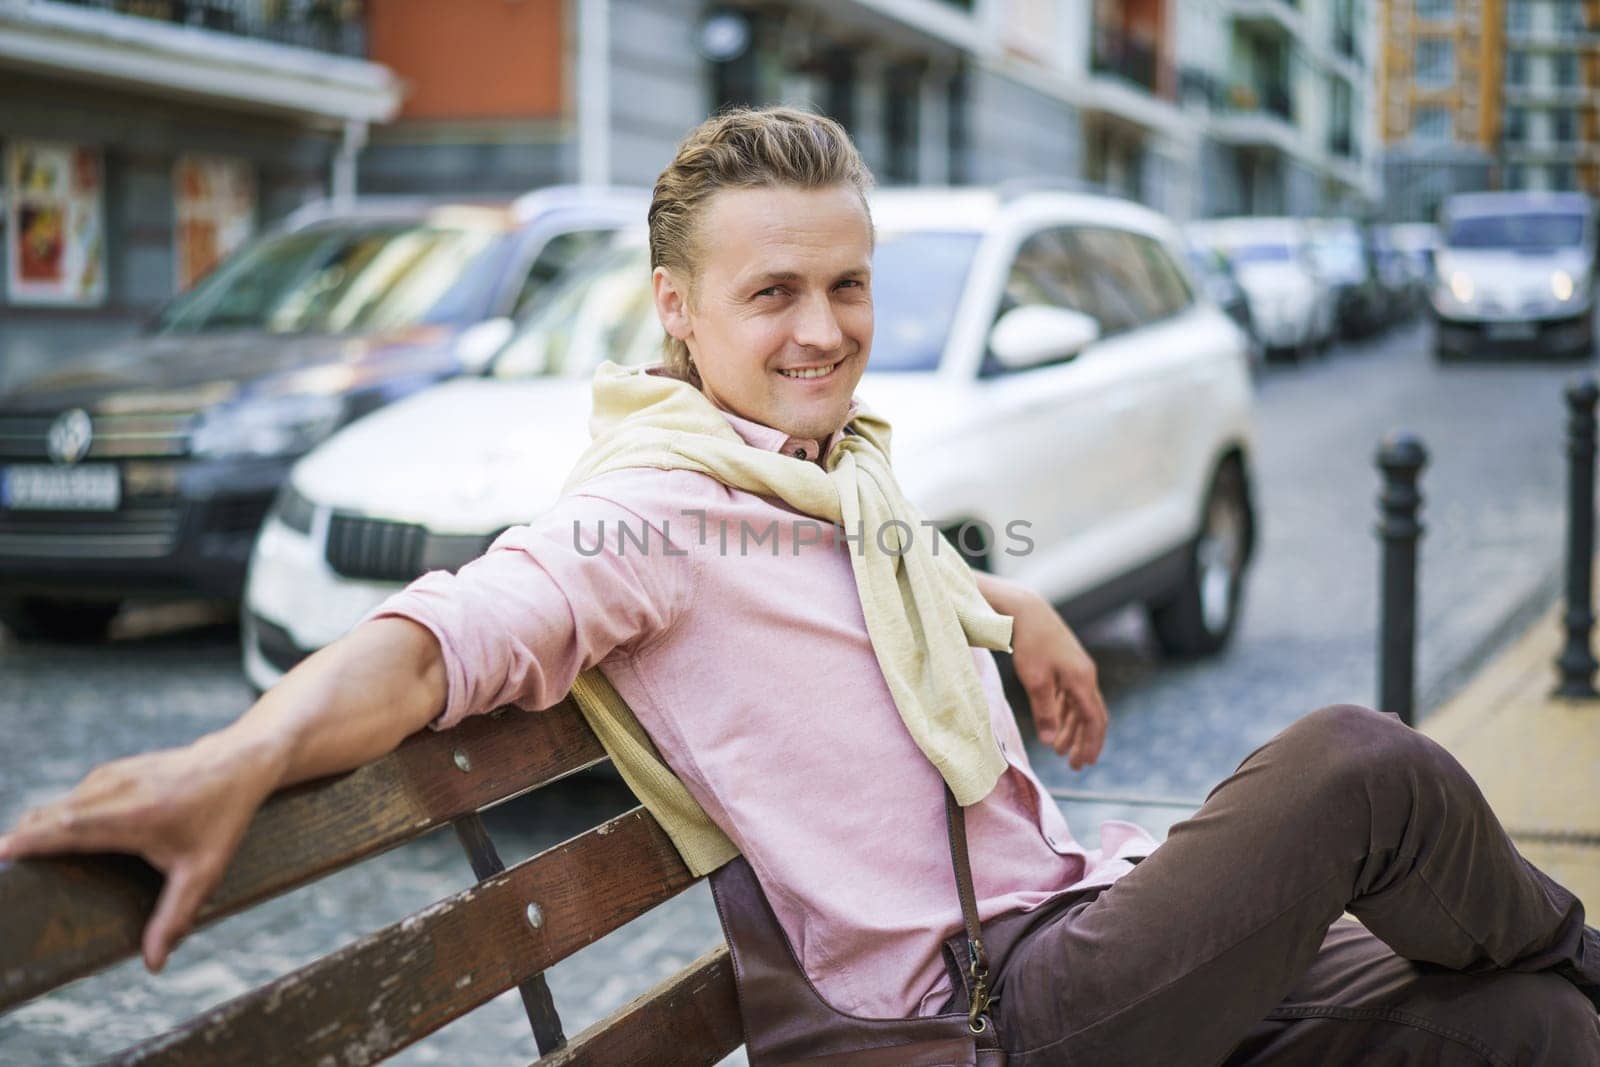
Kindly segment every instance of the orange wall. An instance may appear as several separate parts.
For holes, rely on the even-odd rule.
[[[367,0],[370,58],[391,67],[408,85],[400,117],[434,119],[559,117],[562,109],[564,73],[563,0]]]

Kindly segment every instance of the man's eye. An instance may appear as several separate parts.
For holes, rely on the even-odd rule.
[[[864,283],[857,279],[846,279],[840,281],[838,284],[839,287],[862,288]]]
[[[754,295],[760,297],[780,295],[783,291],[781,287],[777,286],[773,286],[762,289]]]

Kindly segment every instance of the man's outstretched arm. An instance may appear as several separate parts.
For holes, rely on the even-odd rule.
[[[160,970],[175,944],[188,933],[202,902],[218,884],[258,808],[274,791],[293,784],[355,768],[384,755],[438,714],[446,699],[445,667],[438,642],[421,624],[386,616],[363,624],[298,665],[235,722],[186,746],[119,759],[94,768],[66,797],[27,812],[0,840],[0,860],[59,852],[117,852],[138,854],[166,875],[166,881],[142,940],[141,952],[149,970]]]

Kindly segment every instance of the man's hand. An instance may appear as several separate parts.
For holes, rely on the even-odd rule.
[[[1074,771],[1096,761],[1103,747],[1109,717],[1098,683],[1096,666],[1071,630],[1045,599],[1021,586],[989,575],[979,575],[980,589],[993,608],[1013,617],[1013,667],[1029,698],[1034,722],[1041,740],[1059,755],[1067,756]]]
[[[63,852],[110,852],[138,854],[166,875],[166,882],[142,939],[142,955],[149,970],[159,971],[174,947],[191,929],[203,901],[218,886],[258,807],[277,789],[359,767],[389,752],[437,715],[447,696],[444,662],[437,640],[421,625],[399,617],[367,621],[296,666],[237,721],[184,747],[120,759],[95,768],[64,798],[28,812],[0,840],[0,861]]]
[[[189,746],[115,760],[95,768],[66,797],[24,813],[12,830],[0,837],[0,860],[67,852],[114,852],[140,855],[167,877],[142,938],[141,953],[149,971],[160,971],[175,946],[190,932],[202,903],[218,885],[257,809],[277,783],[278,771],[257,754],[229,751],[218,735],[209,735]]]

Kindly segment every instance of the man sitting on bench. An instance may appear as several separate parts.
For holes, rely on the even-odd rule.
[[[1091,660],[1047,602],[1013,584],[980,574],[972,602],[923,584],[936,545],[912,546],[899,571],[858,508],[901,499],[874,445],[884,426],[852,401],[873,337],[869,175],[841,126],[792,109],[724,113],[692,132],[656,184],[649,218],[655,302],[669,341],[665,366],[645,372],[605,367],[596,380],[595,444],[576,483],[547,516],[509,531],[460,573],[424,575],[345,637],[301,663],[236,722],[187,746],[104,764],[63,799],[27,813],[0,842],[0,859],[74,850],[139,853],[167,876],[141,946],[148,967],[159,970],[220,878],[259,804],[284,786],[364,765],[429,723],[440,729],[506,704],[546,709],[594,667],[626,702],[677,781],[751,865],[807,976],[836,1009],[872,1018],[932,1015],[958,999],[940,959],[941,941],[962,927],[945,828],[944,786],[963,804],[982,919],[1072,899],[1017,945],[994,978],[996,1030],[1020,1062],[1089,1064],[1348,1063],[1600,1064],[1600,940],[1573,896],[1519,856],[1467,773],[1439,746],[1385,714],[1347,705],[1313,711],[1250,755],[1158,849],[1137,826],[1106,824],[1098,851],[1081,848],[1030,768],[989,649],[1011,646],[1041,740],[1078,769],[1098,758],[1107,723]],[[777,526],[776,551],[741,538]]]

